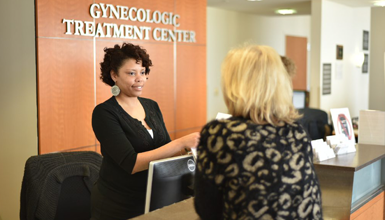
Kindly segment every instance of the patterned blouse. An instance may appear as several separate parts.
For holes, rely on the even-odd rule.
[[[198,214],[203,220],[228,219],[246,220],[257,219],[269,220],[298,219],[323,219],[322,215],[320,186],[314,170],[311,145],[308,137],[302,126],[297,123],[291,125],[287,124],[277,127],[268,124],[264,125],[258,125],[247,119],[233,117],[225,120],[216,120],[209,123],[202,129],[200,142],[198,150],[197,168],[195,178],[195,208]]]

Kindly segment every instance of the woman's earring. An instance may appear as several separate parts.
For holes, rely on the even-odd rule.
[[[111,87],[111,91],[112,95],[116,97],[117,96],[120,94],[120,88],[116,85],[116,81],[115,84],[115,85]]]

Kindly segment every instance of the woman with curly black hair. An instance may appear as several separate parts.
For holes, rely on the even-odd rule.
[[[101,146],[101,152],[103,156],[103,162],[100,169],[100,176],[91,193],[91,220],[109,219],[128,219],[144,213],[148,163],[151,161],[185,153],[184,149],[196,147],[199,140],[199,133],[194,133],[172,141],[166,129],[161,112],[158,105],[155,101],[141,97],[152,63],[146,51],[139,46],[123,42],[122,46],[116,45],[112,48],[104,48],[105,55],[101,67],[101,80],[112,87],[112,97],[95,107],[92,117],[92,126],[95,134]]]

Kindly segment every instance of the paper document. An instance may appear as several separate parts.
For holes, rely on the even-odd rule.
[[[196,162],[197,158],[197,148],[191,148],[191,151],[193,156]]]
[[[231,117],[232,115],[224,113],[218,112],[216,118],[217,119],[226,119]]]

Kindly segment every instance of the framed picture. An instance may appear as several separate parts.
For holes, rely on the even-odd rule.
[[[343,46],[341,45],[337,45],[336,52],[336,59],[338,60],[342,60],[343,58]]]
[[[369,31],[365,31],[364,29],[363,34],[363,50],[368,50],[369,48]]]
[[[349,109],[347,108],[340,108],[338,109],[330,109],[330,111],[335,132],[336,135],[344,135],[349,141],[350,142],[355,143],[355,136],[349,111]]]
[[[331,94],[331,80],[332,80],[331,76],[331,72],[332,70],[331,63],[324,63],[322,69],[322,95],[327,95]]]
[[[362,73],[368,73],[368,54],[364,54],[364,62],[362,66]]]

